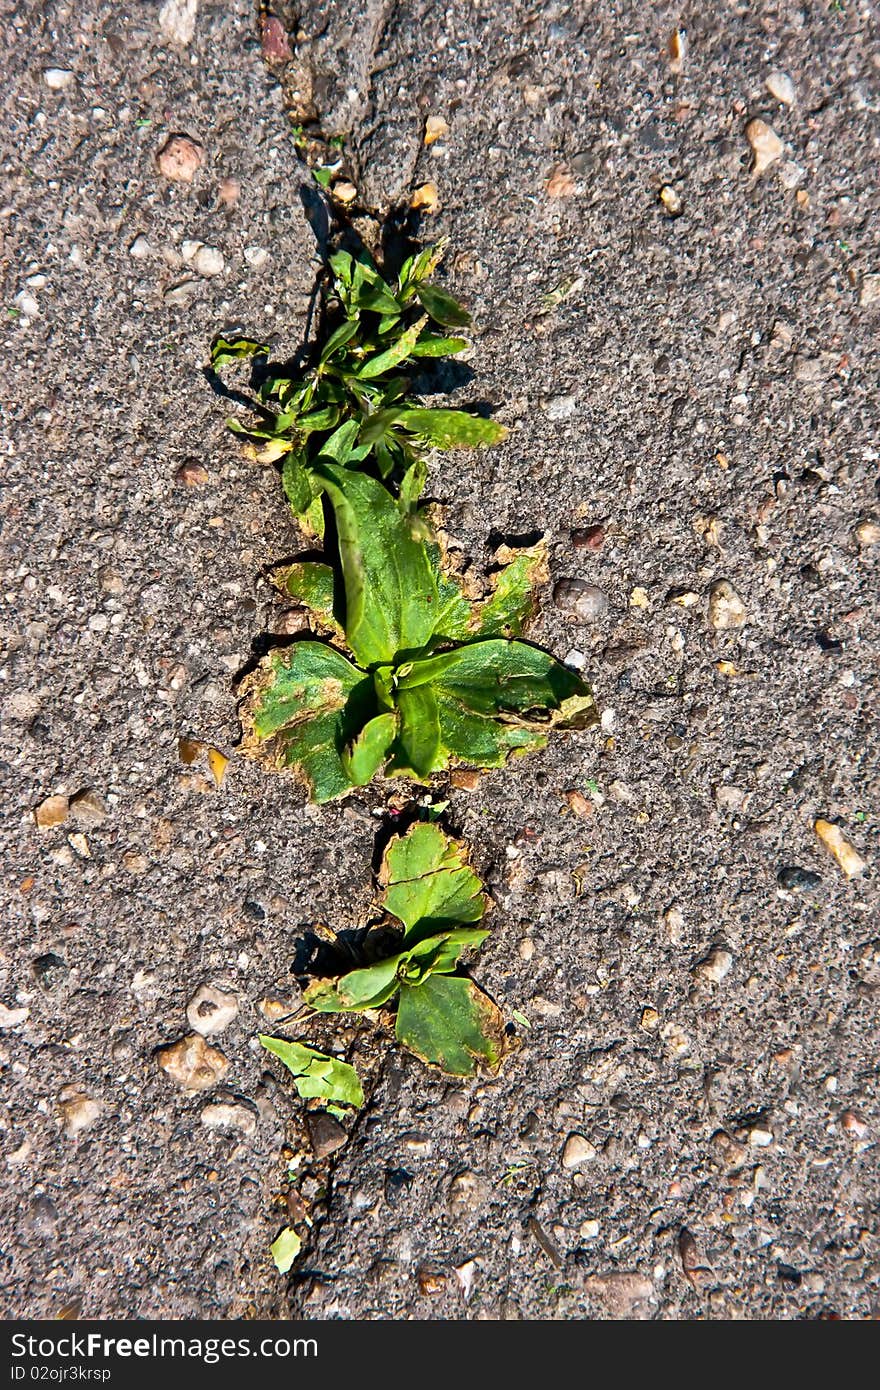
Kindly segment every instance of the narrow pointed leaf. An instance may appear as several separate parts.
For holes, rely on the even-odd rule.
[[[439,448],[469,448],[489,446],[505,438],[508,432],[503,424],[458,410],[419,408],[402,408],[397,413],[397,421],[401,426]]]
[[[343,464],[347,464],[358,434],[359,426],[359,421],[355,419],[350,419],[338,426],[325,442],[321,444],[318,458]]]
[[[494,1002],[469,979],[433,973],[419,986],[401,988],[396,1025],[396,1036],[400,1042],[422,1060],[452,1075],[471,1076],[482,1066],[493,1072],[501,1062],[504,1052],[504,1019]]]
[[[355,318],[347,320],[336,329],[327,340],[321,353],[320,362],[324,365],[341,348],[345,346],[356,336],[359,325],[358,320]]]
[[[303,641],[270,653],[245,682],[241,718],[243,729],[242,750],[265,761],[276,770],[289,769],[305,781],[316,801],[322,802],[343,794],[352,784],[341,759],[344,750],[375,711],[373,681],[331,647],[319,642]]]
[[[423,307],[434,321],[448,327],[465,327],[471,323],[471,316],[455,298],[437,285],[422,282],[417,284],[415,292]]]
[[[416,358],[429,358],[451,356],[462,352],[470,345],[467,339],[456,337],[448,337],[428,336],[416,342],[409,356]]]
[[[423,316],[407,330],[385,351],[369,358],[359,369],[357,374],[360,380],[381,376],[384,372],[391,371],[410,356],[418,338],[427,321],[427,316]]]
[[[466,846],[447,835],[438,825],[431,823],[415,824],[404,836],[392,840],[384,856],[380,876],[385,888],[383,904],[387,911],[405,924],[405,941],[416,938],[416,928],[420,926],[419,936],[453,923],[465,924],[480,921],[486,910],[487,902],[480,880],[468,864]]]

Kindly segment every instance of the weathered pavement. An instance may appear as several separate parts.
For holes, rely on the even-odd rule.
[[[532,1025],[496,1080],[452,1085],[396,1052],[334,1171],[315,1246],[288,1290],[267,1252],[286,1214],[277,1199],[301,1140],[301,1105],[255,1044],[264,996],[292,997],[295,944],[312,922],[350,922],[366,911],[380,789],[316,813],[295,789],[234,758],[219,790],[204,765],[178,762],[180,736],[231,751],[238,731],[231,683],[259,635],[282,622],[258,574],[298,546],[272,474],[240,459],[201,367],[212,334],[237,321],[293,350],[301,337],[316,267],[287,116],[244,0],[199,4],[192,39],[176,43],[153,5],[5,5],[4,239],[7,432],[3,548],[3,828],[4,1312],[44,1317],[74,1303],[85,1316],[532,1317],[861,1317],[877,1312],[877,628],[877,335],[880,295],[876,176],[880,41],[870,18],[825,4],[703,14],[649,6],[393,5],[332,5],[299,17],[298,68],[328,134],[346,133],[363,205],[380,216],[429,181],[440,197],[423,235],[450,235],[449,285],[469,303],[480,329],[462,400],[489,402],[512,435],[491,454],[438,461],[431,485],[465,554],[486,564],[496,537],[546,531],[554,575],[594,585],[585,619],[555,606],[549,585],[534,636],[561,654],[580,652],[605,714],[602,733],[574,737],[450,797],[449,823],[465,836],[498,905],[476,977]],[[187,1095],[156,1064],[154,1050],[187,1034],[186,1003],[204,981],[238,997],[237,1018],[213,1039],[229,1066],[205,1092]],[[837,821],[869,866],[849,880],[814,835],[815,818]],[[175,133],[202,147],[191,183],[164,177],[155,156]],[[61,825],[39,830],[32,812],[48,795],[94,791]],[[785,146],[757,178],[745,127],[759,117]],[[739,601],[725,610],[740,626],[712,628],[709,593],[723,580]],[[672,72],[666,40],[680,21],[689,41],[681,72]],[[427,116],[443,116],[450,132],[428,149],[421,143]]]

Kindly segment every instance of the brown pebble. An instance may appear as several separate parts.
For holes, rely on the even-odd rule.
[[[595,810],[594,803],[584,796],[578,790],[571,790],[566,793],[566,799],[571,810],[579,819],[590,819],[594,814]]]
[[[864,1119],[857,1111],[851,1110],[845,1110],[840,1117],[841,1128],[850,1136],[857,1139],[861,1138],[866,1134],[868,1126]]]
[[[420,1292],[425,1296],[436,1297],[443,1293],[447,1284],[447,1278],[442,1272],[422,1266],[417,1272],[417,1281]]]
[[[317,1111],[306,1114],[306,1126],[311,1146],[315,1157],[320,1160],[328,1157],[341,1148],[347,1143],[348,1137],[346,1130],[334,1117],[323,1111]]]
[[[209,475],[206,469],[200,464],[193,461],[187,461],[178,468],[175,474],[175,483],[180,486],[191,488],[205,485],[209,480]]]
[[[570,543],[576,550],[600,551],[606,538],[606,530],[600,523],[586,528],[580,528],[573,530],[570,534]]]
[[[156,160],[159,171],[164,177],[172,181],[190,183],[204,161],[204,150],[201,144],[185,135],[178,134],[170,137],[159,152]]]
[[[481,778],[480,773],[475,770],[469,769],[457,769],[450,774],[450,783],[454,788],[463,790],[472,791],[476,790],[480,786]]]
[[[158,1064],[184,1091],[193,1092],[209,1089],[219,1081],[228,1069],[229,1062],[222,1052],[206,1043],[201,1035],[193,1033],[168,1046],[160,1048],[155,1055]]]
[[[239,180],[233,177],[225,177],[219,181],[217,193],[218,202],[224,207],[231,208],[236,205],[240,197],[241,187]]]
[[[87,788],[77,793],[71,798],[69,808],[71,819],[81,827],[94,827],[107,819],[108,813],[107,806],[99,794],[93,788]]]
[[[36,824],[42,829],[49,828],[62,824],[66,821],[70,804],[66,795],[54,794],[44,799],[35,809],[33,813]]]

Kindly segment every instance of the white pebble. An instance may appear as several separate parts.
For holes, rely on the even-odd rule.
[[[153,249],[146,237],[140,234],[131,244],[129,248],[129,255],[136,260],[142,260],[147,258],[153,253]]]
[[[250,267],[254,269],[260,269],[269,261],[269,253],[265,248],[257,246],[249,246],[244,249],[243,255],[245,260]]]
[[[788,74],[778,69],[769,74],[765,80],[766,88],[775,99],[785,105],[792,105],[796,97],[794,83]]]
[[[68,87],[74,82],[74,73],[70,70],[58,68],[49,68],[44,71],[43,78],[45,84],[50,90],[59,91]]]
[[[33,318],[39,315],[39,306],[37,301],[33,295],[24,289],[15,296],[15,303],[20,312],[28,318]]]

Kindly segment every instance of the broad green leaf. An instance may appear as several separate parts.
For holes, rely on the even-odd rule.
[[[324,460],[347,464],[360,428],[360,422],[355,419],[349,419],[337,427],[327,440],[321,444],[318,457]]]
[[[325,364],[340,348],[345,346],[356,336],[359,324],[357,319],[349,319],[339,326],[330,336],[324,346],[320,358],[321,364]]]
[[[284,649],[270,652],[245,682],[241,718],[243,730],[242,750],[265,761],[276,770],[290,769],[305,781],[315,801],[324,802],[349,790],[352,784],[342,761],[343,751],[375,711],[374,683],[331,646],[311,641],[299,641]]]
[[[451,651],[414,661],[409,671],[398,678],[398,685],[405,689],[429,682],[439,697],[456,700],[468,711],[488,717],[500,716],[532,724],[556,723],[563,727],[586,727],[596,722],[597,716],[592,696],[577,674],[545,652],[524,642],[485,637],[459,647]]]
[[[434,284],[417,283],[415,292],[423,307],[434,321],[446,327],[465,327],[471,323],[471,316],[458,301],[446,291]]]
[[[434,973],[416,987],[405,985],[401,987],[396,1024],[396,1036],[401,1043],[426,1063],[440,1067],[446,1073],[459,1076],[472,1076],[480,1065],[494,1071],[501,1062],[504,1051],[504,1019],[494,1002],[469,979]]]
[[[533,548],[516,553],[492,578],[493,592],[475,612],[472,625],[474,631],[484,636],[520,637],[536,610],[535,587],[546,575],[546,547],[542,544]]]
[[[392,997],[399,986],[397,971],[402,959],[401,954],[397,954],[373,965],[352,971],[337,980],[317,980],[304,991],[303,1000],[318,1012],[349,1012],[378,1007]]]
[[[412,349],[410,356],[416,358],[428,358],[449,356],[457,354],[465,350],[469,345],[468,340],[457,337],[442,337],[430,335],[417,342]]]
[[[353,784],[359,786],[368,784],[386,760],[397,733],[398,717],[395,712],[387,712],[376,716],[367,723],[343,754],[343,765]]]
[[[284,1040],[265,1035],[259,1035],[259,1041],[264,1048],[278,1057],[293,1075],[298,1092],[304,1098],[319,1098],[332,1103],[361,1107],[364,1102],[363,1090],[356,1069],[350,1065],[304,1044]]]
[[[400,652],[422,649],[432,636],[437,604],[436,578],[425,545],[414,539],[411,522],[381,483],[367,475],[322,462],[315,464],[314,475],[325,488],[335,513],[346,598],[345,628],[349,647],[362,667],[394,661]]]
[[[219,334],[211,345],[211,363],[214,368],[222,367],[232,361],[253,356],[268,356],[270,351],[268,346],[258,341],[245,338],[227,338]]]
[[[304,606],[314,615],[321,627],[344,641],[344,634],[334,615],[335,574],[329,565],[313,561],[303,561],[280,567],[273,571],[271,576],[273,584],[284,594]]]
[[[396,411],[396,422],[417,436],[440,448],[469,448],[489,446],[505,438],[508,432],[502,424],[459,410],[420,408],[403,408]]]
[[[475,768],[502,767],[510,756],[533,752],[545,747],[547,740],[546,734],[532,727],[506,722],[471,713],[458,701],[440,694],[437,701],[443,747],[451,761]]]
[[[400,336],[391,346],[384,351],[367,359],[357,372],[360,380],[374,378],[394,369],[408,357],[411,356],[417,340],[427,321],[427,317],[423,316]]]
[[[490,934],[488,928],[462,928],[447,934],[432,963],[432,973],[451,973],[457,966],[462,952],[468,947],[479,947]]]
[[[339,408],[335,405],[324,405],[299,417],[298,426],[302,433],[307,434],[317,431],[322,431],[333,428],[338,424],[340,413]]]
[[[324,539],[325,525],[325,519],[322,499],[320,495],[314,498],[308,508],[299,518],[300,524],[306,531],[315,535],[320,539]]]
[[[335,276],[345,288],[350,288],[352,284],[354,259],[347,251],[339,251],[329,256],[328,263]]]
[[[282,468],[282,486],[290,506],[299,515],[307,511],[313,499],[313,495],[307,471],[304,465],[305,451],[292,451],[287,453]]]
[[[288,1272],[292,1266],[301,1249],[301,1239],[292,1228],[288,1227],[283,1229],[270,1247],[273,1260],[279,1273],[284,1274]]]
[[[487,904],[480,880],[467,863],[467,853],[464,845],[448,836],[437,824],[417,823],[403,836],[392,840],[384,856],[380,876],[385,889],[382,901],[386,911],[400,920],[406,928],[405,942],[428,931],[434,932],[453,923],[470,923],[482,920]]]

